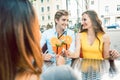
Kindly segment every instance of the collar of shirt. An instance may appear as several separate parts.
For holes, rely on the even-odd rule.
[[[58,34],[55,27],[53,29],[54,34],[57,35]],[[67,35],[67,28],[63,31],[65,32],[66,31],[65,35]]]

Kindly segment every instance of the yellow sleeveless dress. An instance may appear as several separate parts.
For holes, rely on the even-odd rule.
[[[81,35],[81,40],[80,38],[81,44],[81,48],[83,57],[81,63],[81,71],[84,72],[89,72],[90,69],[91,71],[91,69],[95,71],[95,72],[99,72],[101,69],[103,58],[103,53],[102,55],[103,49],[103,39],[102,38],[103,34],[102,33],[98,33],[97,38],[98,36],[99,40],[96,38],[91,46],[88,42],[87,35],[87,33],[86,32],[82,32]]]

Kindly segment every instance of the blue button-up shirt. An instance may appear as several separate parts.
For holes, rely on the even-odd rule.
[[[56,37],[57,38],[58,37],[58,33],[57,33],[55,28],[51,28],[53,29],[46,30],[44,33],[43,31],[41,40],[40,44],[41,42],[41,47],[43,47],[45,43],[47,43],[48,51],[48,53],[53,55],[54,57],[55,54],[52,48],[52,46],[50,42],[51,38]],[[69,29],[65,29],[65,33],[62,35],[66,35],[71,37],[72,39],[72,41],[68,50],[70,50],[72,52],[76,51],[75,50],[75,35],[74,31],[73,31]],[[69,65],[71,64],[71,59],[67,59],[66,64],[70,64]],[[54,59],[52,59],[50,60],[56,62],[56,60]]]

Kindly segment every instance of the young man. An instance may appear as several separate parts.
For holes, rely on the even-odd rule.
[[[54,19],[55,23],[55,27],[51,28],[53,29],[46,30],[42,35],[41,46],[42,48],[45,44],[46,42],[47,46],[48,50],[47,48],[48,53],[46,54],[47,53],[42,54],[44,55],[44,59],[45,61],[49,61],[53,63],[55,66],[56,64],[56,55],[60,55],[65,57],[64,50],[67,50],[65,49],[72,51],[72,53],[75,49],[75,35],[74,31],[70,30],[67,28],[68,26],[69,13],[65,10],[60,10],[56,12],[55,15]],[[61,61],[59,59],[59,63],[61,62],[61,64],[65,64],[64,63],[68,65],[71,65],[71,59],[65,58],[65,60],[61,59]]]

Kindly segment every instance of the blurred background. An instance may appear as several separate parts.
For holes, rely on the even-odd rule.
[[[94,10],[98,13],[99,17],[100,18],[101,18],[104,28],[111,29],[115,29],[120,28],[120,0],[30,0],[33,5],[35,8],[37,12],[40,23],[41,29],[42,32],[47,29],[52,28],[54,25],[54,15],[56,11],[60,9],[64,9],[68,10],[70,15],[69,20],[69,28],[75,30],[76,30],[76,28],[80,27],[81,17],[82,12],[86,11],[87,10]]]

